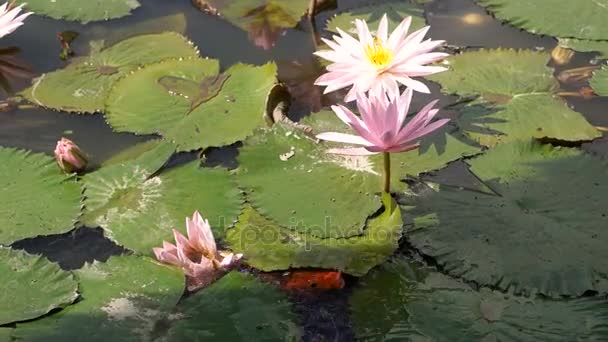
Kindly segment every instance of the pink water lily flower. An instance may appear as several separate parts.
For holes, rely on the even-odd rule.
[[[349,109],[341,105],[331,107],[338,117],[355,131],[357,135],[334,132],[319,133],[316,138],[324,140],[364,146],[359,148],[335,149],[330,149],[329,152],[333,153],[353,155],[369,155],[384,152],[391,153],[407,151],[418,147],[417,141],[422,137],[445,125],[450,119],[441,119],[431,123],[432,118],[437,114],[438,110],[433,108],[437,100],[426,105],[416,116],[406,123],[405,121],[411,102],[413,91],[408,88],[397,99],[389,99],[385,94],[378,97],[372,95],[368,97],[361,93],[357,93],[357,105],[361,118],[352,113]]]
[[[186,218],[187,238],[178,231],[173,229],[176,245],[163,241],[163,248],[152,248],[157,259],[161,262],[182,268],[188,279],[188,289],[192,291],[199,289],[208,285],[220,277],[234,267],[242,255],[217,250],[216,243],[210,226],[207,220],[202,218],[199,212],[195,211],[192,218]]]
[[[24,4],[15,7],[7,2],[0,6],[0,37],[3,37],[11,33],[23,24],[23,21],[33,12],[22,13],[24,14],[19,15],[21,11]]]
[[[372,35],[365,21],[356,18],[355,23],[358,35],[357,40],[339,28],[337,30],[340,36],[334,35],[332,40],[322,39],[333,50],[322,50],[314,53],[318,56],[333,62],[326,68],[328,72],[317,79],[315,84],[325,86],[325,93],[353,86],[345,98],[346,103],[355,100],[357,92],[369,92],[378,98],[382,93],[387,93],[392,99],[399,96],[399,83],[421,93],[430,93],[429,87],[412,77],[425,76],[444,71],[445,67],[425,65],[441,60],[449,54],[431,51],[445,42],[443,41],[423,40],[430,27],[426,27],[407,35],[412,19],[411,17],[405,18],[392,33],[388,36],[388,20],[386,14],[381,18],[376,34]]]
[[[88,161],[86,156],[80,149],[76,144],[69,139],[65,138],[61,138],[57,143],[54,152],[55,158],[58,165],[62,171],[69,173],[81,171],[85,169],[87,165]]]

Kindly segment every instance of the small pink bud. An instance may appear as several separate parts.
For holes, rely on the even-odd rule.
[[[70,140],[66,138],[61,138],[57,143],[54,153],[55,154],[55,158],[60,169],[66,173],[71,173],[81,171],[85,169],[87,165],[88,161],[86,155],[81,151],[79,147]]]

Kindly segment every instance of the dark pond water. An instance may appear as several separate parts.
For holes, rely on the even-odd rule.
[[[163,20],[153,20],[170,15],[185,15],[187,24],[185,33],[199,48],[203,55],[219,59],[223,69],[237,62],[260,64],[273,60],[279,64],[280,79],[301,90],[309,89],[318,72],[311,57],[314,47],[308,25],[304,22],[296,28],[287,31],[271,50],[263,50],[252,43],[245,32],[214,16],[202,13],[193,6],[189,0],[144,0],[142,7],[130,16],[108,22],[83,25],[34,16],[30,17],[22,28],[2,40],[0,47],[16,46],[21,49],[20,58],[38,74],[62,68],[66,63],[59,58],[60,48],[56,33],[68,30],[77,31],[80,35],[72,45],[76,55],[87,55],[89,41],[101,38],[118,40],[126,35],[171,29]],[[0,145],[17,147],[51,154],[60,136],[70,137],[89,153],[95,166],[121,149],[152,137],[113,133],[101,115],[75,115],[37,108],[21,108],[13,111],[0,113]],[[429,35],[435,39],[443,39],[452,45],[473,49],[481,47],[525,48],[551,50],[557,44],[554,38],[536,36],[502,24],[469,0],[435,0],[425,4],[427,20],[432,28]],[[348,278],[346,289],[339,291],[303,293],[291,296],[297,311],[304,318],[305,339],[311,341],[346,341],[354,339],[349,325],[347,300],[349,292],[356,280]],[[12,245],[34,253],[41,253],[67,269],[79,268],[86,261],[107,259],[110,255],[122,253],[123,249],[104,238],[101,229],[80,228],[68,234],[23,240]],[[608,98],[585,98],[568,96],[567,100],[572,107],[584,114],[593,125],[608,127]],[[476,181],[461,162],[457,162],[441,172],[429,176],[445,183],[476,187]],[[320,104],[331,104],[332,98],[321,99],[302,96],[293,99],[289,114],[292,119],[296,120],[306,115]],[[208,164],[235,167],[239,144],[228,147],[214,149],[209,153]],[[342,0],[339,9],[330,9],[316,15],[316,26],[323,35],[324,21],[340,10],[371,1]],[[594,54],[577,54],[568,64],[557,67],[556,74],[568,69],[597,63]],[[441,97],[441,106],[447,106],[456,99],[440,95],[437,86],[432,85],[433,95],[415,97],[417,104],[427,103],[431,98]],[[584,149],[608,156],[608,140],[604,138],[584,145]],[[563,92],[577,92],[586,83],[582,82],[563,84]],[[27,86],[29,81],[16,81],[12,84],[17,91]],[[300,65],[295,73],[292,65]]]

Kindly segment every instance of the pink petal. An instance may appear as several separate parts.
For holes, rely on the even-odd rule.
[[[411,135],[406,137],[405,138],[402,142],[404,144],[411,142],[440,128],[446,124],[449,120],[450,119],[442,119],[428,125],[421,129],[416,131]]]
[[[420,92],[421,93],[430,93],[430,89],[423,83],[419,81],[412,79],[408,77],[396,76],[394,76],[396,80],[407,87],[409,87],[416,91]]]
[[[408,31],[411,24],[412,17],[409,16],[402,20],[402,21],[397,27],[391,34],[388,40],[388,44],[391,49],[395,51],[398,45],[406,36]]]
[[[387,14],[385,13],[381,19],[377,30],[376,35],[383,43],[387,42],[388,38],[388,23]]]
[[[361,148],[334,148],[326,150],[326,153],[335,154],[345,155],[356,156],[364,156],[371,155],[379,153],[380,152],[372,152],[363,147]]]
[[[329,141],[360,145],[369,146],[373,145],[373,144],[359,136],[348,134],[336,132],[325,132],[317,135],[316,134],[316,138]]]

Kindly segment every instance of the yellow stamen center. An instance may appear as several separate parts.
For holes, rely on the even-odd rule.
[[[379,67],[383,67],[387,65],[391,62],[393,58],[393,54],[391,50],[383,45],[383,43],[379,38],[375,38],[373,43],[368,45],[365,49],[366,54],[369,60],[374,66]]]

